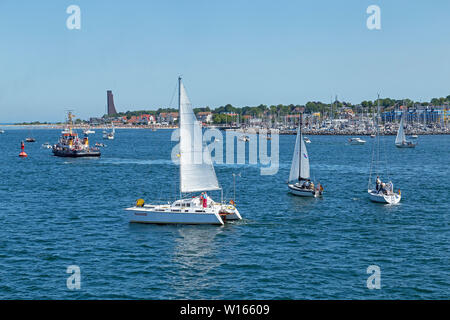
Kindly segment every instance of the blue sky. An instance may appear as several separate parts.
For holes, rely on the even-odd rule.
[[[353,103],[375,98],[378,91],[385,97],[425,100],[450,94],[450,1],[405,1],[350,0],[342,1],[268,1],[262,0],[192,1],[110,1],[96,0],[46,1],[0,0],[0,123],[37,120],[44,121],[62,121],[67,109],[73,109],[79,117],[101,116],[105,112],[106,90],[113,90],[117,109],[121,111],[169,106],[178,74],[182,75],[192,102],[197,107],[205,106],[216,107],[229,103],[238,106],[266,104],[303,104],[309,101],[330,101],[332,95]],[[366,8],[373,3],[381,7],[381,30],[368,30],[366,26]],[[66,8],[73,4],[81,7],[81,30],[67,30],[66,25]]]

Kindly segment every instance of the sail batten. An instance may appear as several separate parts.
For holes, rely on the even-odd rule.
[[[197,120],[194,113],[190,102],[183,84],[180,79],[179,84],[180,88],[179,95],[180,143],[180,192],[185,193],[203,191],[221,190],[214,169],[208,149],[204,150],[203,143],[202,129],[200,124]]]

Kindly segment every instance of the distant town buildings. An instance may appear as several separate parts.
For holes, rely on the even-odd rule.
[[[158,123],[162,124],[163,125],[173,124],[178,120],[178,116],[179,116],[178,112],[173,112],[165,113],[167,112],[163,112],[161,113],[160,113],[157,119],[158,119]]]
[[[364,101],[359,104],[354,104],[336,101],[328,105],[321,102],[309,102],[304,105],[261,105],[253,107],[235,107],[229,104],[211,110],[207,107],[193,109],[198,120],[205,125],[218,125],[232,127],[290,127],[298,125],[301,111],[303,115],[303,123],[306,125],[326,123],[340,127],[347,123],[352,123],[373,121],[376,111],[377,101]],[[450,119],[450,95],[446,98],[434,99],[430,102],[420,102],[414,103],[410,100],[395,100],[387,98],[380,101],[381,113],[381,118],[384,123],[398,123],[403,115],[407,123],[438,124],[447,124]],[[173,126],[178,124],[179,115],[175,108],[162,108],[155,110],[128,111],[118,113],[115,106],[112,90],[107,90],[107,115],[101,118],[90,118],[90,125],[104,125],[112,123],[118,126]]]
[[[197,115],[196,114],[198,120],[204,123],[211,123],[213,120],[213,116],[212,112],[198,112]]]

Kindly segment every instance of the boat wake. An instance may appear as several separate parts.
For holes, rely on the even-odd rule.
[[[114,158],[111,158],[107,159],[103,159],[102,163],[108,164],[119,165],[137,164],[138,165],[177,165],[171,161],[172,160],[160,159],[155,160],[139,159],[128,159]]]

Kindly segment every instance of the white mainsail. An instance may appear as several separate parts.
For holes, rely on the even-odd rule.
[[[289,177],[289,181],[293,181],[301,179],[310,179],[310,173],[309,158],[305,143],[304,144],[303,136],[300,130],[300,125],[297,132],[295,148]]]
[[[208,148],[203,149],[202,129],[194,114],[192,107],[181,79],[179,79],[179,112],[180,134],[180,191],[184,193],[215,190],[220,190],[220,188],[214,169]]]
[[[401,144],[405,142],[406,141],[406,137],[404,131],[403,120],[403,116],[402,116],[399,127],[396,138],[395,143],[396,144]]]

